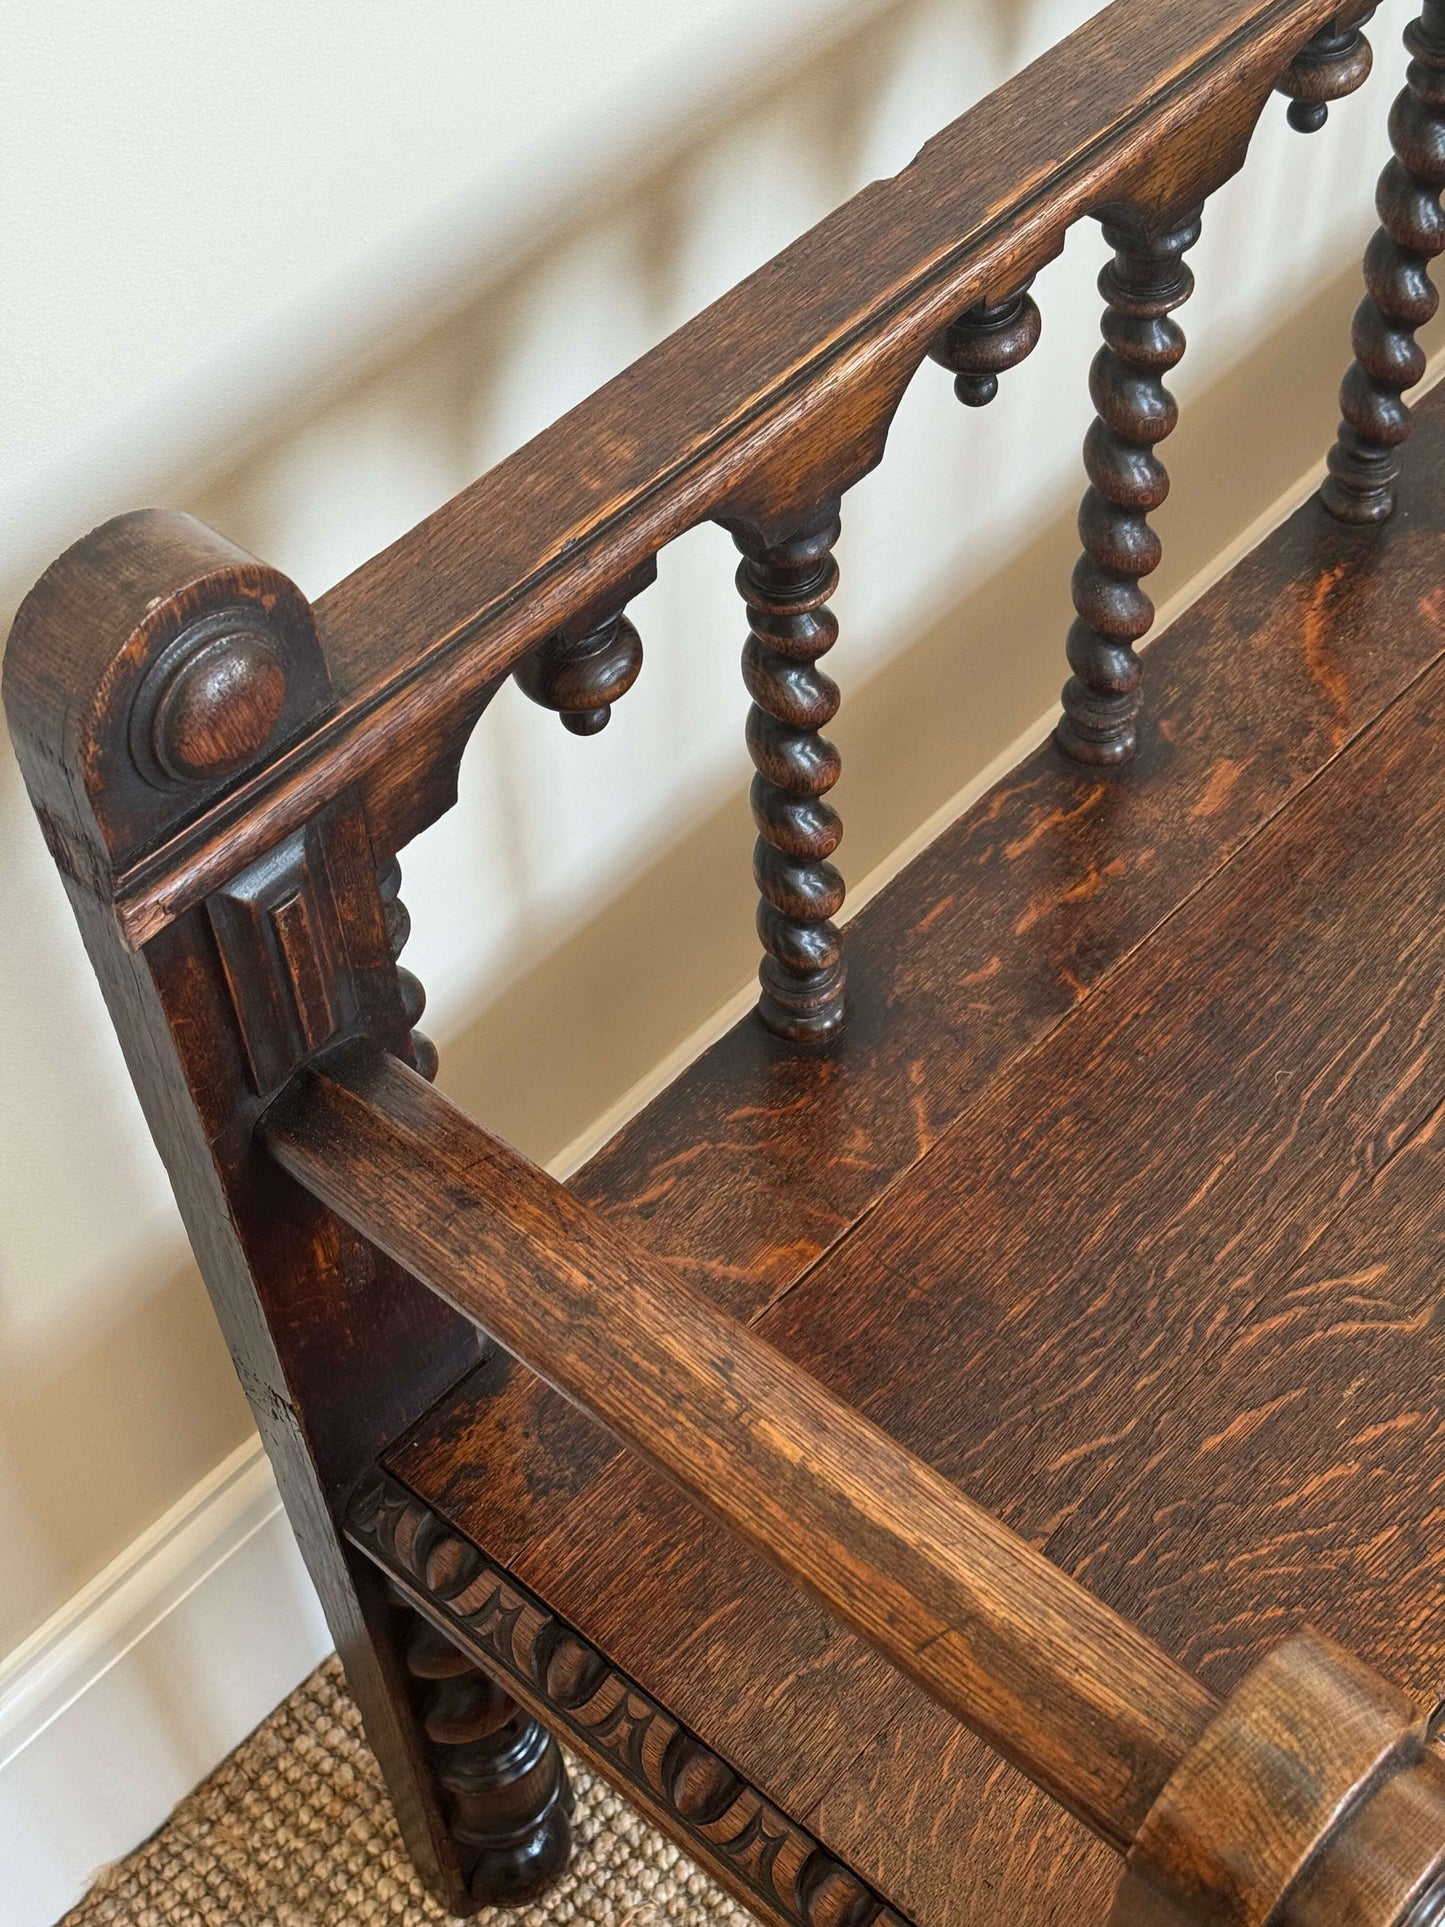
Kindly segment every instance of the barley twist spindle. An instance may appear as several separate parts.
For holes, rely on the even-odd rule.
[[[1177,406],[1162,378],[1182,357],[1186,339],[1171,315],[1192,292],[1193,277],[1181,256],[1199,238],[1200,224],[1196,214],[1162,235],[1150,235],[1131,223],[1105,221],[1103,233],[1116,254],[1098,281],[1106,302],[1102,323],[1104,343],[1090,370],[1090,391],[1097,413],[1083,446],[1089,484],[1077,520],[1084,551],[1074,572],[1072,591],[1077,618],[1069,633],[1067,652],[1073,675],[1063,691],[1064,715],[1055,734],[1058,745],[1076,760],[1095,765],[1125,762],[1135,751],[1141,665],[1134,645],[1149,631],[1155,611],[1139,580],[1158,566],[1162,549],[1147,517],[1167,498],[1169,475],[1154,450],[1177,424]]]
[[[820,732],[837,711],[840,692],[816,664],[837,638],[837,622],[826,603],[839,578],[831,551],[840,531],[836,500],[786,542],[767,547],[738,536],[745,558],[736,576],[752,632],[743,656],[744,681],[753,700],[747,723],[747,742],[756,770],[749,797],[758,832],[753,870],[759,889],[758,931],[764,950],[759,1011],[770,1030],[795,1042],[817,1041],[833,1034],[843,1024],[845,968],[834,918],[844,902],[844,880],[829,860],[841,841],[842,821],[824,798],[839,777],[839,752]]]
[[[1424,375],[1426,358],[1414,335],[1434,315],[1440,298],[1429,276],[1429,263],[1445,249],[1445,225],[1440,196],[1445,183],[1445,0],[1427,0],[1420,17],[1407,28],[1404,41],[1411,54],[1406,86],[1393,105],[1389,124],[1394,155],[1379,179],[1376,203],[1381,222],[1367,249],[1364,266],[1367,293],[1354,315],[1352,334],[1354,358],[1341,387],[1342,419],[1320,498],[1338,519],[1359,524],[1383,521],[1393,512],[1402,445],[1410,433],[1411,412],[1403,397]]]
[[[414,1052],[417,1071],[429,1081],[434,1081],[438,1071],[438,1053],[431,1039],[415,1028],[425,1010],[426,994],[421,981],[409,970],[398,966],[397,976]],[[393,958],[398,958],[410,935],[411,926],[409,914],[399,895],[402,879],[401,866],[393,856],[378,871],[378,885],[383,905],[389,942]]]

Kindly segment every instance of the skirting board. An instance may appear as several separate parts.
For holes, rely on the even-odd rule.
[[[330,1635],[298,1553],[259,1439],[242,1446],[0,1665],[0,1916],[6,1927],[50,1927],[80,1899],[100,1868],[134,1849],[331,1650]]]

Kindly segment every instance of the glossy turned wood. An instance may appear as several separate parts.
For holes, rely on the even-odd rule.
[[[1342,17],[1317,33],[1292,61],[1277,84],[1280,91],[1290,97],[1289,122],[1299,132],[1312,133],[1324,126],[1328,117],[1328,104],[1357,90],[1369,76],[1372,66],[1372,51],[1360,28],[1375,10],[1371,5],[1354,18]]]
[[[1430,1730],[1422,1710],[1334,1643],[1306,1631],[1276,1647],[1242,1682],[1161,1795],[1130,1852],[1128,1871],[1111,1916],[1111,1927],[1189,1927],[1203,1915],[1228,1927],[1266,1927],[1266,1922],[1336,1923],[1336,1927],[1401,1927],[1445,1872],[1445,1760],[1427,1758]],[[1420,1825],[1407,1825],[1398,1801],[1404,1782],[1406,1802],[1421,1806]],[[1391,1810],[1389,1835],[1377,1825],[1380,1802]],[[1368,1852],[1361,1854],[1358,1833],[1370,1835]]]
[[[851,1027],[828,1060],[781,1051],[748,1019],[710,1048],[572,1178],[572,1187],[734,1315],[752,1319],[792,1286],[1013,1061],[1036,1045],[1438,656],[1445,644],[1440,503],[1445,502],[1445,394],[1421,403],[1412,463],[1403,483],[1411,513],[1374,534],[1347,531],[1307,504],[1150,649],[1152,705],[1128,785],[1084,775],[1050,749],[1041,749],[946,832],[850,924],[854,992]],[[487,1384],[467,1424],[438,1415],[434,1434],[397,1468],[442,1481],[455,1504],[469,1501],[468,1458],[487,1465],[488,1546],[505,1561],[559,1522],[604,1446],[522,1372]]]
[[[1002,785],[854,922],[855,1026],[850,1049],[831,1070],[770,1061],[745,1026],[692,1069],[579,1178],[583,1189],[725,1303],[763,1308],[874,1198],[1014,1058],[1039,1042],[1194,886],[1230,857],[1439,653],[1442,640],[1439,399],[1421,407],[1411,515],[1366,542],[1307,507],[1218,587],[1152,651],[1154,722],[1143,738],[1148,782],[1101,793],[1046,752]],[[517,1369],[494,1375],[470,1411],[451,1403],[397,1466],[637,1672],[916,1917],[970,1923],[1003,1892],[1031,1925],[1109,1891],[1108,1865],[947,1723],[932,1722],[919,1697],[822,1632],[821,1622],[649,1483],[616,1470],[572,1506],[574,1469],[598,1471],[584,1428],[530,1402]],[[1320,1543],[1342,1516],[1326,1442],[1303,1394],[1269,1423],[1292,1426],[1273,1505],[1319,1482],[1297,1542],[1266,1539],[1257,1560],[1238,1561],[1244,1492],[1200,1512],[1218,1486],[1218,1448],[1199,1459],[1199,1501],[1181,1511],[1177,1552],[1156,1506],[1160,1470],[1141,1422],[1137,1466],[1102,1423],[1100,1491],[1128,1500],[1119,1529],[1071,1512],[1080,1432],[1059,1437],[1052,1481],[998,1453],[1015,1420],[1010,1405],[948,1469],[1034,1537],[1053,1521],[1051,1547],[1086,1579],[1107,1571],[1112,1594],[1225,1690],[1267,1637],[1278,1590],[1271,1564],[1289,1558],[1289,1590],[1312,1615],[1330,1615],[1343,1595],[1372,1607],[1369,1622],[1336,1618],[1332,1628],[1418,1692],[1430,1573],[1418,1539],[1346,1596]],[[1409,1297],[1377,1308],[1379,1404],[1358,1414],[1359,1497],[1348,1513],[1368,1540],[1373,1504],[1408,1517],[1429,1511],[1431,1472],[1398,1419],[1422,1370],[1415,1337],[1431,1301],[1428,1264]],[[916,1330],[923,1376],[901,1386],[891,1425],[914,1413],[916,1450],[990,1415],[969,1393],[978,1376],[1038,1403],[1037,1374],[969,1365],[966,1332],[940,1346],[957,1369],[939,1374],[940,1334],[925,1304]],[[1258,1378],[1223,1386],[1212,1409],[1176,1378],[1159,1378],[1157,1395],[1198,1413],[1204,1439],[1292,1383],[1258,1338],[1240,1343]],[[820,1278],[819,1295],[784,1298],[763,1327],[819,1369],[853,1325]],[[1321,1252],[1319,1278],[1376,1266],[1385,1252],[1429,1254],[1441,1186],[1425,1176],[1412,1206],[1356,1251]],[[850,1339],[839,1368],[893,1370],[886,1311]],[[986,1170],[1018,1123],[982,1120],[973,1157]],[[1429,852],[1431,835],[1375,827],[1381,850]],[[1303,1294],[1323,1323],[1299,1354],[1301,1372],[1321,1355],[1328,1301]],[[1200,1625],[1200,1532],[1218,1613]],[[787,1179],[794,1151],[801,1171],[825,1172],[826,1215],[814,1210],[820,1187]],[[1061,1063],[1040,1065],[1035,1090],[1074,1088]],[[917,1747],[950,1761],[949,1773],[918,1780]],[[1332,1371],[1348,1383],[1354,1338],[1342,1330]],[[1259,1314],[1262,1335],[1290,1301],[1289,1280]],[[1053,1241],[1061,1257],[1077,1248],[1071,1227]],[[1397,929],[1430,912],[1405,902]],[[704,1147],[673,1175],[682,1143]],[[1321,803],[1317,823],[1339,817],[1339,802]],[[1396,1179],[1412,1166],[1403,1149],[1389,1167]],[[939,1026],[952,992],[959,1020]],[[1398,777],[1402,809],[1417,779]],[[1099,1345],[1112,1309],[1098,1306]]]
[[[1406,85],[1390,113],[1390,134],[1395,153],[1380,179],[1376,202],[1382,223],[1364,257],[1367,293],[1355,315],[1352,333],[1355,357],[1341,388],[1342,420],[1321,497],[1330,512],[1350,523],[1384,521],[1394,510],[1400,448],[1410,433],[1411,412],[1403,397],[1425,374],[1425,354],[1415,340],[1416,330],[1432,318],[1440,300],[1429,276],[1429,263],[1445,249],[1445,221],[1439,196],[1445,184],[1445,0],[1426,0],[1420,17],[1404,35],[1411,56]]]
[[[352,1540],[378,1562],[421,1612],[488,1671],[495,1671],[625,1795],[675,1837],[754,1913],[775,1927],[908,1927],[884,1901],[676,1720],[663,1706],[515,1581],[451,1531],[399,1483],[384,1475],[361,1487],[349,1511]]]
[[[434,1771],[446,1802],[450,1832],[460,1851],[463,1877],[473,1898],[490,1906],[518,1907],[542,1896],[566,1868],[571,1852],[572,1793],[556,1740],[486,1672],[425,1620],[414,1615],[404,1646],[406,1669],[420,1689],[421,1717]]]
[[[1271,85],[1283,83],[1312,117],[1361,67],[1350,16],[1308,0],[1228,0],[1203,18],[1178,2],[1121,3],[311,610],[292,584],[184,517],[122,518],[67,554],[26,602],[7,663],[7,697],[32,792],[96,965],[412,1845],[434,1891],[470,1906],[480,1891],[458,1848],[480,1844],[503,1862],[560,1813],[555,1747],[493,1687],[468,1688],[444,1743],[417,1722],[427,1668],[408,1669],[377,1575],[343,1537],[358,1479],[432,1438],[475,1351],[466,1322],[452,1318],[340,1221],[279,1181],[252,1145],[256,1116],[295,1069],[342,1038],[435,1124],[445,1107],[413,1076],[377,1057],[435,1059],[414,1030],[424,994],[411,973],[395,970],[403,916],[392,852],[448,805],[468,732],[509,670],[586,729],[636,668],[619,613],[663,542],[705,516],[738,534],[759,576],[760,643],[843,491],[881,457],[892,414],[920,358],[950,333],[971,400],[992,375],[984,361],[1027,344],[1028,304],[995,292],[1020,289],[1084,212],[1125,238],[1107,318],[1101,422],[1118,403],[1125,461],[1146,469],[1170,344],[1168,262],[1196,207],[1238,164]],[[1061,1352],[1053,1402],[999,1438],[997,1420],[1028,1372],[1004,1373],[954,1410],[937,1371],[939,1313],[952,1302],[929,1283],[941,1253],[952,1290],[978,1253],[950,1225],[970,1195],[983,1200],[970,1227],[987,1235],[997,1145],[1032,1142],[1031,1112],[1008,1112],[1046,1056],[1058,1088],[1033,1087],[1038,1117],[1064,1094],[1071,1129],[1090,1128],[1087,1098],[1131,1071],[1131,1049],[1153,1035],[1166,1063],[1175,1034],[1158,1034],[1156,994],[1133,960],[1033,1057],[1035,1041],[1191,890],[1199,891],[1146,950],[1188,1028],[1201,981],[1230,1019],[1212,1101],[1244,1147],[1280,1088],[1254,1089],[1276,1041],[1259,1029],[1290,1009],[1294,1058],[1330,1093],[1262,1167],[1274,1189],[1235,1146],[1200,1194],[1260,1268],[1320,1229],[1330,1171],[1351,1146],[1367,1163],[1422,1141],[1417,1106],[1431,1067],[1419,1009],[1437,967],[1423,850],[1439,826],[1423,732],[1438,730],[1439,687],[1360,741],[1361,704],[1334,670],[1330,609],[1367,600],[1345,552],[1286,578],[1300,604],[1276,618],[1319,693],[1334,765],[1287,814],[1316,839],[1292,845],[1277,826],[1235,863],[1208,964],[1178,973],[1214,888],[1189,873],[1230,854],[1308,775],[1288,705],[1262,759],[1220,757],[1192,796],[1227,821],[1190,841],[1165,813],[1191,790],[1155,799],[1159,838],[1136,818],[1125,871],[1167,853],[1164,880],[1146,885],[1098,954],[1068,946],[1032,1000],[1012,959],[1029,932],[1071,928],[1070,891],[1035,893],[982,977],[942,946],[942,1008],[970,1038],[990,968],[1010,982],[1022,1024],[994,1038],[993,1068],[1016,1064],[983,1106],[987,1136],[963,1112],[988,1075],[981,1059],[962,1072],[912,1015],[882,1023],[864,987],[863,1040],[876,1070],[891,1054],[897,1098],[849,1112],[842,1054],[828,1068],[827,1129],[847,1128],[826,1182],[800,1185],[807,1234],[755,1271],[712,1260],[728,1287],[759,1309],[807,1265],[807,1242],[839,1247],[765,1314],[766,1336],[845,1380],[861,1405],[903,1399],[890,1428],[939,1466],[967,1457],[970,1423],[990,1421],[981,1480],[1019,1474],[1018,1441],[1045,1438],[1063,1408],[1082,1427],[1108,1421],[1122,1382],[1087,1372],[1090,1308],[1049,1276],[1054,1248],[1094,1261],[1120,1225],[1183,1220],[1184,1156],[1160,1165],[1178,1122],[1144,1087],[1065,1196],[1041,1188],[1028,1260],[1039,1272],[995,1341],[1003,1361],[1063,1308],[1077,1350]],[[691,1383],[706,1423],[665,1426],[655,1401],[644,1429],[661,1461],[1121,1844],[1197,1759],[1198,1718],[1151,1722],[1171,1690],[1195,1713],[1212,1703],[1145,1639],[1121,1627],[946,1485],[683,1293],[691,1329],[724,1334],[713,1377]],[[729,1621],[726,1663],[676,1684],[720,1734],[704,1777],[747,1750],[831,1835],[871,1735],[938,1731],[916,1687],[820,1617],[730,1542],[701,1526],[704,1558],[687,1567],[698,1525],[646,1476],[570,1432],[547,1443],[561,1477],[534,1486],[529,1560],[553,1565],[549,1598],[591,1565],[585,1615],[599,1626],[621,1603],[607,1561],[652,1539],[653,1610],[602,1635],[616,1649],[651,1641],[662,1668],[684,1666],[685,1634]],[[1097,761],[1132,751],[1132,649],[1153,540],[1135,499],[1086,501],[1080,620],[1064,741]],[[797,780],[762,796],[760,880],[786,957],[768,990],[793,1028],[839,1010],[833,954],[797,965],[825,923],[833,818]],[[1388,1833],[1428,1847],[1436,1791],[1428,1773],[1394,1774],[1351,1831],[1345,1872],[1319,1853],[1295,1882],[1319,1918],[1338,1922],[1342,1906],[1434,1905],[1405,1858],[1377,1879]],[[1098,1450],[1118,1446],[1155,1390],[1146,1367],[1125,1410],[1128,1422],[1028,1468],[1051,1504],[1050,1543],[1099,1510]],[[801,1430],[765,1429],[725,1491],[719,1468],[733,1456],[728,1398],[739,1368],[758,1379],[775,1411],[822,1424],[843,1466],[805,1466],[788,1504],[768,1499],[808,1457]],[[1355,881],[1367,941],[1351,971],[1332,924],[1290,906],[1316,891],[1315,846],[1344,874],[1360,848],[1391,850],[1378,872]],[[1413,36],[1415,60],[1395,142],[1410,182],[1429,187],[1438,0]],[[666,1274],[614,1359],[611,1420],[634,1439],[654,1342],[678,1295]],[[505,1297],[559,1215],[607,1258],[609,1284],[646,1275],[649,1260],[556,1194],[492,1283]],[[872,1885],[838,1885],[839,1906],[877,1911],[913,1874],[885,1866],[898,1802],[874,1800],[848,1822]],[[1396,369],[1356,332],[1376,430],[1413,341],[1385,343]],[[1100,779],[1052,824],[1046,817],[1010,841],[1032,852],[1119,794]],[[1241,931],[1260,939],[1261,888],[1289,968],[1239,961]],[[1181,1308],[1175,1272],[1151,1271],[1148,1310],[1168,1343]],[[753,651],[759,686],[779,706],[790,691],[787,649]],[[928,1789],[951,1837],[980,1771]],[[729,1175],[713,1208],[745,1187],[749,1126],[735,1104]],[[735,1756],[733,1736],[789,1698],[800,1716]],[[931,927],[954,928],[938,898],[906,929],[914,971]],[[1210,1345],[1246,1326],[1264,1300],[1236,1289]],[[1068,1601],[1080,1648],[1067,1651],[1040,1598]],[[925,1310],[928,1370],[910,1369],[903,1339]],[[918,1504],[895,1517],[876,1484],[880,1464]],[[468,1750],[468,1799],[433,1769]],[[1280,664],[1271,661],[1255,731],[1281,702]],[[1388,262],[1397,308],[1419,263]],[[1280,931],[1308,928],[1315,948],[1297,956]],[[1424,1516],[1417,1489],[1400,1483],[1405,1517]],[[1099,895],[1119,852],[1083,881]],[[1039,1694],[1041,1678],[1064,1685],[1063,1705]],[[1231,970],[1250,978],[1254,1001],[1240,1001]],[[1080,1200],[1095,1214],[1081,1230],[1067,1213]],[[868,1128],[893,1120],[876,1157]],[[1171,1422],[1193,1421],[1193,1406],[1166,1405]],[[1047,1343],[1028,1354],[1028,1371],[1050,1356]]]
[[[1074,572],[1072,591],[1077,618],[1069,633],[1067,651],[1073,675],[1063,690],[1064,714],[1055,734],[1059,746],[1077,761],[1098,766],[1125,762],[1134,756],[1142,667],[1135,649],[1153,624],[1154,608],[1138,581],[1157,567],[1163,552],[1147,518],[1166,498],[1170,480],[1155,449],[1177,424],[1177,405],[1162,379],[1184,355],[1185,336],[1171,315],[1193,292],[1193,276],[1181,257],[1200,237],[1199,219],[1192,215],[1166,233],[1150,233],[1136,223],[1105,223],[1104,233],[1116,256],[1099,276],[1106,305],[1102,325],[1104,344],[1090,369],[1090,391],[1097,413],[1083,446],[1090,484],[1078,514],[1084,552]]]
[[[557,711],[566,729],[584,737],[598,733],[610,719],[612,705],[632,687],[642,667],[642,644],[636,628],[619,610],[578,636],[556,633],[535,646],[513,670],[514,680],[533,701]]]
[[[998,301],[981,301],[952,323],[930,351],[931,358],[955,373],[955,395],[968,407],[983,407],[997,395],[999,375],[1026,359],[1041,338],[1041,314],[1025,283]]]
[[[816,664],[836,640],[839,625],[827,603],[839,580],[831,552],[841,530],[834,502],[782,544],[738,536],[745,557],[736,577],[752,631],[743,653],[743,678],[752,700],[746,727],[747,744],[756,770],[749,795],[757,835],[752,866],[760,894],[756,927],[764,949],[759,1015],[772,1033],[795,1042],[821,1042],[835,1035],[844,1022],[846,968],[835,922],[844,900],[843,878],[830,860],[842,839],[841,819],[825,798],[841,773],[838,752],[822,731],[839,709],[839,688]]]

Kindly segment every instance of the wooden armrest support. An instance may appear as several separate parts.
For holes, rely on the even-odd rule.
[[[301,1073],[265,1117],[261,1132],[274,1157],[309,1190],[745,1538],[1094,1830],[1122,1851],[1218,1707],[1215,1697],[1153,1644],[936,1473],[735,1320],[715,1308],[541,1170],[485,1132],[412,1071],[371,1044],[349,1044]]]

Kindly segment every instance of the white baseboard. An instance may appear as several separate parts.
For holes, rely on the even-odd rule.
[[[81,1897],[100,1868],[132,1850],[330,1652],[331,1638],[293,1539],[259,1439],[239,1448],[0,1665],[0,1918],[7,1927],[50,1927]]]

